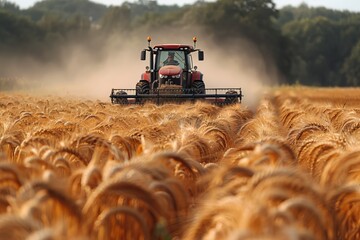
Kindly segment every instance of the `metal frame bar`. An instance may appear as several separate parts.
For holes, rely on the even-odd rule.
[[[228,98],[236,98],[241,102],[243,96],[241,88],[208,88],[204,90],[207,92],[213,92],[215,93],[201,94],[197,94],[198,89],[160,89],[150,90],[150,94],[136,94],[136,89],[112,89],[110,97],[112,103],[116,103],[115,100],[118,99],[151,99],[156,100],[156,104],[160,104],[160,99],[187,99],[191,100],[200,99],[209,99],[215,102],[221,102]],[[223,92],[234,91],[234,93],[225,93]],[[135,94],[127,94],[128,92],[135,92]],[[125,94],[116,94],[121,92]]]

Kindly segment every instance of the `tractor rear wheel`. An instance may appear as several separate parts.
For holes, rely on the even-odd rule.
[[[149,94],[150,92],[150,85],[148,81],[140,80],[136,85],[136,95],[141,94]],[[136,103],[143,103],[144,101],[144,99],[138,98],[136,99]]]
[[[199,80],[195,81],[194,81],[191,86],[192,89],[194,94],[205,94],[205,85],[203,81]]]

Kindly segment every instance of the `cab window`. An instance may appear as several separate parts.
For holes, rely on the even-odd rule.
[[[163,50],[165,51],[160,51],[157,56],[157,64],[156,69],[158,70],[162,67],[166,65],[176,65],[182,68],[183,70],[185,67],[185,55],[184,51],[168,50]]]

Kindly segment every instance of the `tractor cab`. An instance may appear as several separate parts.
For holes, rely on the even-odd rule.
[[[192,67],[191,55],[189,51],[179,47],[159,45],[154,47],[155,51],[155,67],[156,77],[159,82],[159,86],[166,85],[177,85],[187,88],[189,84],[188,80],[190,79],[189,73],[191,73]]]
[[[159,70],[162,67],[170,65],[177,66],[178,66],[182,69],[183,69],[187,68],[187,64],[185,52],[180,50],[162,50],[157,52],[157,60],[155,64],[155,68]]]
[[[199,51],[199,59],[201,62],[204,58],[204,54],[200,49],[195,49],[196,38],[194,38],[194,46],[181,44],[163,44],[150,47],[150,43],[151,39],[148,39],[149,44],[148,49],[144,49],[141,54],[141,60],[146,60],[146,51],[150,52],[150,65],[146,73],[142,74],[142,79],[147,80],[151,83],[153,90],[164,85],[173,85],[180,86],[184,89],[191,88],[191,84],[196,80],[201,80],[202,74],[194,69],[191,52]]]

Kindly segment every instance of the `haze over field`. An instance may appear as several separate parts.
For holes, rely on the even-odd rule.
[[[74,45],[64,49],[60,66],[52,65],[45,67],[40,63],[31,60],[22,63],[21,70],[24,76],[36,83],[32,91],[36,93],[86,97],[92,99],[98,99],[102,101],[110,101],[109,96],[112,88],[127,88],[134,89],[136,82],[140,80],[141,73],[145,72],[145,66],[148,66],[148,61],[140,61],[140,51],[147,46],[145,34],[134,37],[134,41],[109,41],[103,57],[100,62],[88,50],[80,45]],[[245,40],[237,44],[232,50],[221,44],[216,44],[199,31],[197,47],[205,51],[205,60],[201,62],[197,61],[197,53],[193,53],[194,64],[204,75],[204,80],[207,88],[241,87],[245,96],[243,103],[254,109],[262,95],[268,86],[272,86],[278,82],[278,72],[272,62],[268,59],[264,59],[253,44]],[[192,36],[172,37],[162,37],[154,35],[152,45],[171,42],[177,42],[192,45]],[[13,67],[19,67],[16,62]],[[176,36],[175,33],[168,36]]]

